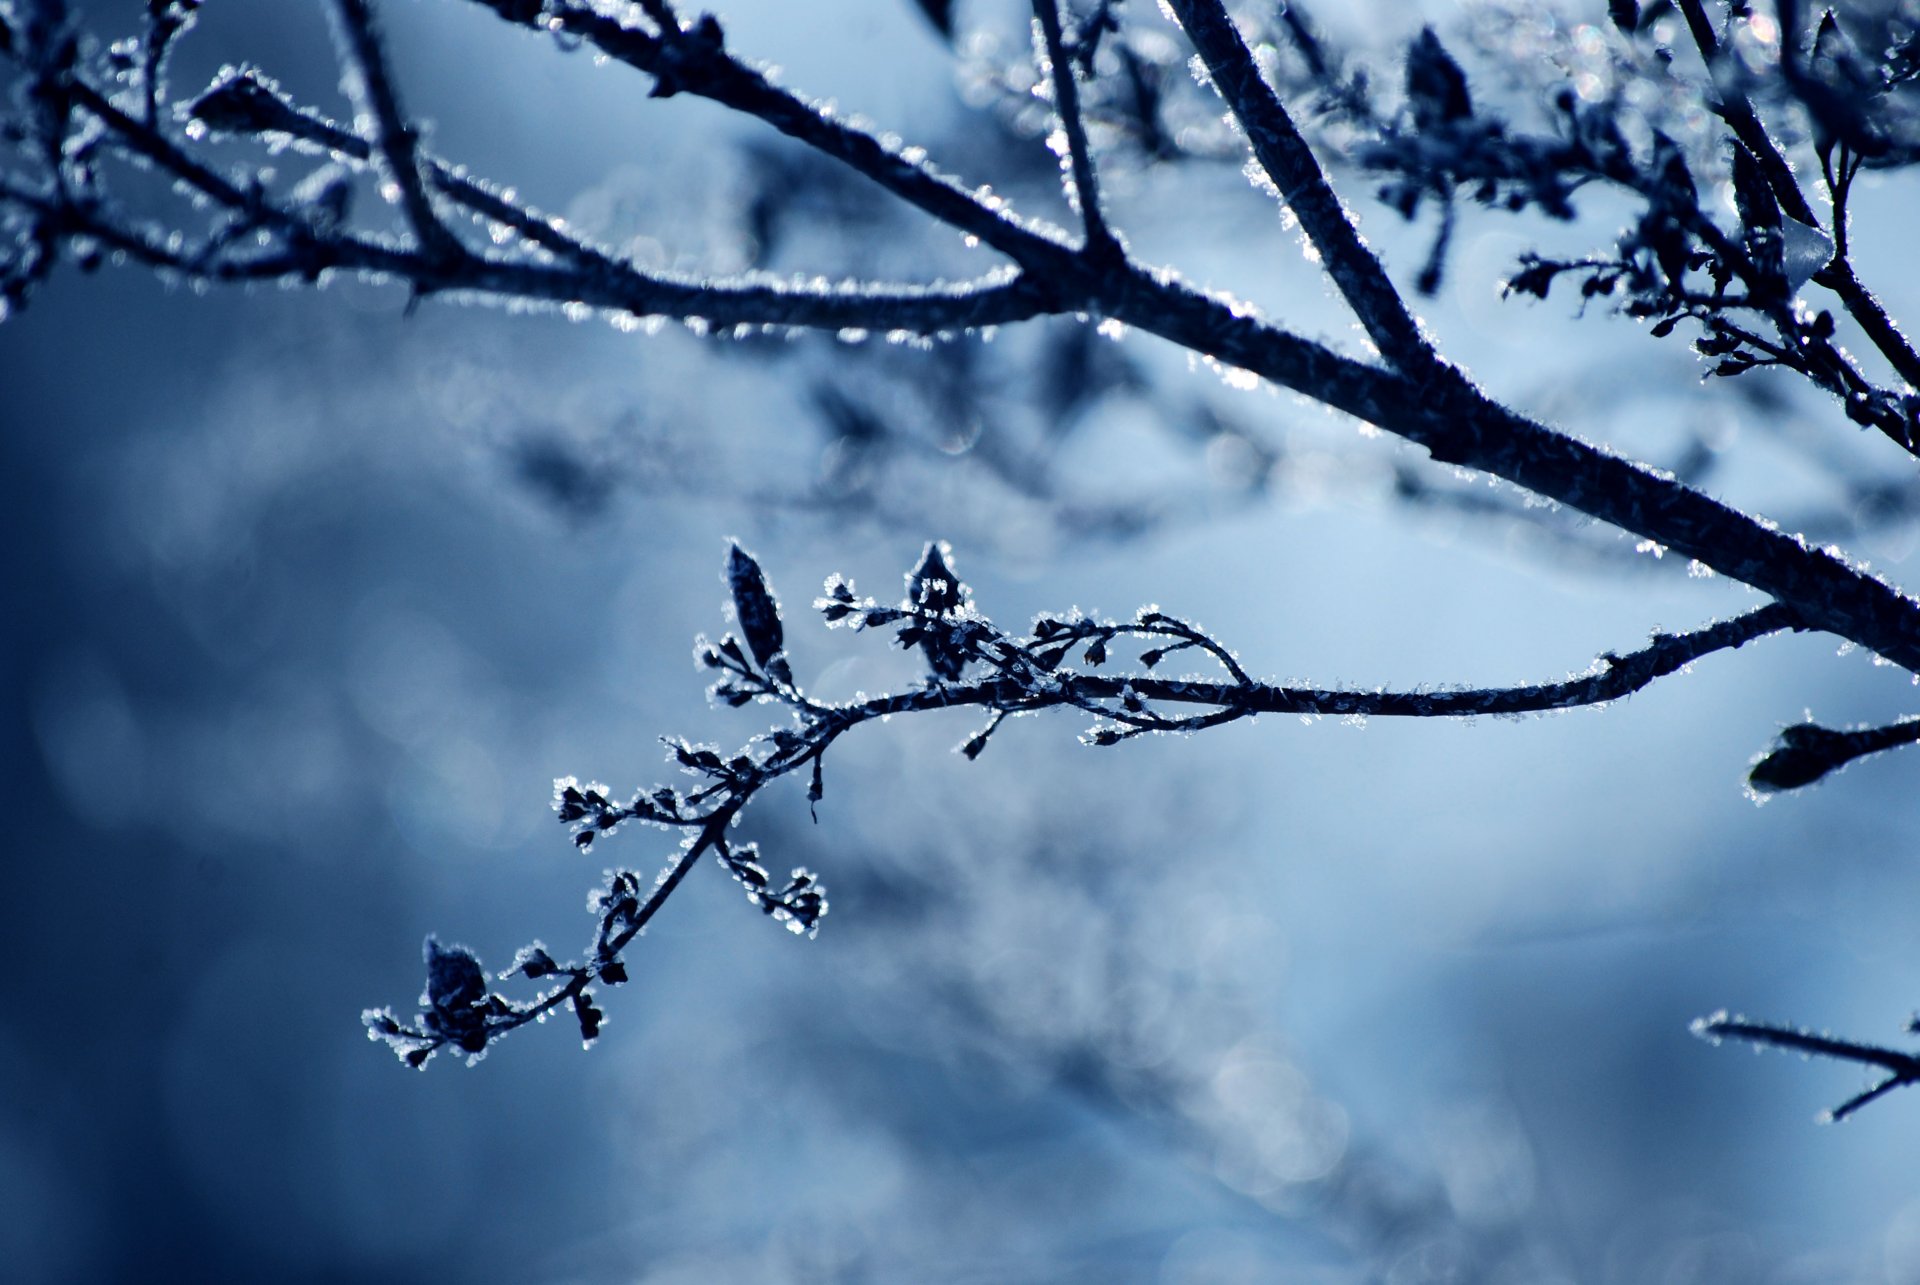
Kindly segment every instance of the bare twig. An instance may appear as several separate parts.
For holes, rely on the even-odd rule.
[[[1328,272],[1383,355],[1412,379],[1455,384],[1465,382],[1440,362],[1381,265],[1359,235],[1283,104],[1267,83],[1219,0],[1169,0],[1169,5],[1206,63],[1217,91],[1240,122],[1258,161],[1297,217],[1307,237],[1322,256]]]
[[[1660,634],[1636,653],[1604,655],[1592,674],[1524,687],[1402,692],[1297,688],[1255,682],[1229,650],[1190,623],[1150,608],[1130,621],[1042,617],[1027,637],[1008,635],[977,611],[936,548],[931,546],[899,607],[856,598],[850,582],[835,576],[815,606],[832,623],[863,629],[897,628],[897,643],[925,651],[934,675],[926,685],[842,704],[818,702],[797,687],[785,658],[784,626],[757,562],[736,546],[728,559],[736,617],[744,637],[699,644],[701,661],[722,676],[710,694],[731,706],[760,702],[786,707],[793,718],[726,758],[713,748],[669,741],[673,759],[703,782],[691,792],[654,787],[617,804],[603,786],[557,782],[556,809],[582,849],[634,821],[684,832],[684,845],[643,900],[633,875],[617,872],[602,895],[600,928],[586,963],[558,966],[541,950],[539,969],[525,974],[563,979],[532,1002],[518,1003],[467,985],[458,1004],[436,1000],[410,1025],[383,1009],[365,1015],[370,1032],[415,1066],[449,1044],[478,1055],[495,1038],[567,1003],[576,1006],[589,1040],[598,1020],[586,988],[597,979],[625,980],[619,956],[705,852],[714,851],[759,907],[797,931],[815,931],[827,903],[814,875],[797,869],[785,888],[777,888],[750,850],[733,850],[725,837],[732,822],[769,783],[796,772],[810,771],[809,803],[822,798],[821,765],[838,738],[858,726],[912,714],[977,706],[991,712],[990,722],[960,748],[972,760],[1007,715],[1071,708],[1096,718],[1082,740],[1107,747],[1149,731],[1195,732],[1264,713],[1366,717],[1474,717],[1554,710],[1618,700],[1707,655],[1800,624],[1777,603],[1688,634]],[[1229,681],[1160,677],[1151,671],[1182,650],[1204,654],[1226,672]],[[1140,648],[1133,672],[1106,674],[1114,647]],[[429,965],[444,952],[429,944]]]
[[[1752,767],[1748,782],[1757,792],[1770,793],[1807,786],[1857,759],[1920,741],[1920,717],[1912,717],[1884,726],[1842,732],[1808,722],[1788,726],[1781,731],[1778,745]]]
[[[1083,221],[1085,236],[1084,252],[1097,266],[1123,262],[1126,253],[1105,219],[1074,68],[1075,61],[1063,38],[1058,0],[1033,0],[1033,8],[1041,39],[1040,54],[1045,64],[1044,71],[1050,74],[1054,103],[1067,150],[1062,162],[1065,167],[1069,194]]]
[[[685,32],[677,26],[658,35],[570,0],[532,7],[514,0],[471,0],[524,29],[550,31],[581,39],[609,58],[656,76],[656,95],[684,93],[706,98],[752,117],[844,163],[935,218],[995,248],[1023,267],[1048,266],[1056,270],[1074,258],[1062,231],[1016,217],[1001,201],[966,190],[919,159],[888,148],[872,135],[836,119],[824,109],[770,83],[765,76],[727,53],[717,21]]]
[[[1887,1048],[1850,1041],[1774,1024],[1755,1022],[1723,1012],[1696,1020],[1691,1027],[1696,1035],[1717,1044],[1724,1039],[1734,1039],[1762,1047],[1770,1047],[1880,1068],[1890,1073],[1886,1079],[1851,1097],[1825,1114],[1825,1120],[1836,1123],[1897,1087],[1920,1082],[1920,1057]]]
[[[1861,162],[1844,143],[1837,146],[1837,166],[1834,152],[1822,152],[1821,163],[1832,209],[1835,255],[1813,278],[1834,292],[1868,338],[1910,386],[1920,390],[1920,356],[1874,294],[1859,279],[1850,254],[1849,196]]]
[[[1870,340],[1909,385],[1920,389],[1920,356],[1857,275],[1849,255],[1846,204],[1847,175],[1837,184],[1829,152],[1822,152],[1821,161],[1832,203],[1835,256],[1813,279],[1833,291]],[[1736,89],[1728,88],[1716,74],[1713,107],[1757,162],[1784,213],[1810,228],[1822,226],[1789,166],[1760,121],[1750,100]],[[1678,0],[1688,27],[1710,74],[1715,73],[1724,51],[1700,0]],[[1781,54],[1784,66],[1791,65],[1790,33],[1783,32]],[[1841,143],[1842,169],[1847,165],[1845,143]]]
[[[310,276],[331,268],[399,276],[420,291],[462,290],[594,306],[631,314],[693,318],[709,326],[793,325],[931,334],[1068,311],[1098,312],[1385,428],[1427,449],[1437,460],[1487,472],[1678,552],[1779,599],[1810,626],[1830,630],[1909,668],[1920,670],[1920,604],[1829,551],[1815,550],[1698,492],[1519,415],[1453,376],[1442,387],[1353,360],[1258,317],[1237,301],[1198,292],[1169,273],[1130,263],[1097,271],[1051,231],[1042,233],[862,131],[832,120],[731,58],[715,31],[700,26],[666,37],[563,1],[541,12],[614,56],[755,115],[852,167],[957,228],[996,244],[1021,265],[1018,276],[961,286],[842,288],[757,280],[717,282],[608,270],[598,261],[546,264],[465,256],[451,263],[336,231],[323,235],[309,220],[222,176],[73,77],[70,95],[109,127],[112,142],[183,179],[225,208],[281,237],[290,274]],[[474,0],[527,25],[530,11],[501,0]],[[64,218],[77,212],[72,200],[54,196],[52,208]]]
[[[647,273],[622,263],[617,274],[598,270],[608,262],[596,255],[587,267],[498,261],[467,254],[449,262],[335,231],[323,238],[305,219],[269,200],[259,189],[243,189],[191,157],[164,136],[122,112],[84,81],[75,79],[72,92],[79,103],[110,125],[130,149],[179,177],[222,206],[258,219],[287,236],[305,276],[330,268],[385,274],[407,281],[421,292],[462,290],[557,303],[581,303],[642,316],[691,317],[712,326],[801,326],[837,330],[851,327],[928,334],[1028,319],[1054,310],[1029,283],[1001,278],[947,286],[844,285],[766,280],[730,281]],[[191,269],[192,257],[172,254],[169,266]],[[98,218],[72,208],[68,216],[99,222]],[[470,197],[481,189],[468,182],[462,195]]]
[[[1709,104],[1757,161],[1776,200],[1787,215],[1808,226],[1821,226],[1789,165],[1768,134],[1746,95],[1722,84],[1718,71],[1724,51],[1700,0],[1678,0],[1688,28],[1716,90]]]
[[[424,185],[416,153],[418,140],[415,128],[406,121],[388,70],[377,23],[368,0],[329,0],[338,38],[348,68],[347,84],[355,105],[374,132],[373,142],[387,182],[392,184],[422,251],[431,262],[454,262],[466,256],[466,250],[439,220]]]

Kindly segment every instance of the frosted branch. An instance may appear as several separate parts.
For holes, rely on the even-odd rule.
[[[1840,1039],[1795,1028],[1752,1021],[1723,1012],[1697,1020],[1691,1025],[1695,1035],[1716,1044],[1729,1038],[1762,1048],[1773,1048],[1879,1068],[1889,1072],[1887,1077],[1824,1114],[1827,1121],[1836,1123],[1894,1089],[1920,1082],[1920,1058],[1897,1050]],[[1920,1032],[1920,1018],[1909,1025],[1909,1031]]]
[[[842,735],[867,724],[939,710],[982,708],[989,721],[957,748],[974,760],[1009,716],[1067,709],[1093,718],[1081,740],[1108,747],[1146,733],[1196,732],[1265,713],[1362,717],[1471,717],[1555,710],[1619,700],[1709,654],[1800,625],[1788,609],[1774,604],[1687,634],[1657,634],[1646,647],[1623,656],[1609,652],[1585,677],[1521,687],[1399,692],[1289,687],[1255,681],[1230,649],[1191,623],[1152,608],[1125,622],[1079,616],[1040,618],[1025,635],[1004,631],[979,612],[942,546],[934,543],[907,577],[907,595],[893,606],[858,596],[851,582],[836,575],[813,605],[831,626],[893,631],[895,643],[927,658],[928,680],[908,689],[843,703],[819,702],[802,690],[785,656],[785,629],[776,598],[756,560],[736,545],[730,550],[727,575],[739,635],[695,644],[699,663],[719,675],[709,697],[730,707],[763,704],[784,710],[786,718],[729,756],[712,746],[668,739],[669,757],[695,784],[645,787],[622,803],[604,785],[557,781],[554,808],[580,850],[594,849],[611,834],[635,824],[681,832],[683,846],[643,897],[637,875],[617,870],[590,904],[600,918],[594,939],[582,961],[560,966],[541,948],[529,947],[509,974],[554,979],[535,999],[519,1002],[477,986],[461,988],[459,1003],[434,998],[433,973],[449,953],[428,942],[430,982],[421,1013],[406,1023],[384,1008],[364,1015],[370,1033],[415,1067],[448,1045],[477,1056],[498,1036],[572,1004],[590,1042],[601,1019],[589,986],[627,980],[621,955],[704,854],[712,852],[757,908],[796,932],[815,934],[827,910],[826,893],[813,873],[796,868],[784,884],[769,875],[755,849],[732,844],[728,829],[767,785],[805,770],[810,808],[824,798],[823,760]],[[1157,670],[1182,653],[1202,659],[1224,677],[1166,677]]]

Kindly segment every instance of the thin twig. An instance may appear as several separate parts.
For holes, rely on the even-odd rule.
[[[1102,208],[1102,201],[1077,85],[1073,58],[1064,43],[1058,0],[1033,0],[1033,10],[1042,38],[1042,52],[1051,81],[1056,114],[1067,145],[1068,156],[1062,158],[1068,168],[1069,192],[1083,222],[1085,237],[1084,251],[1092,263],[1103,265],[1124,260],[1125,251],[1107,223]]]
[[[1791,168],[1766,131],[1747,96],[1722,83],[1718,68],[1724,52],[1700,0],[1677,0],[1716,91],[1711,106],[1757,162],[1783,212],[1805,225],[1817,228],[1821,225],[1800,187]]]
[[[422,292],[459,290],[556,303],[579,303],[629,314],[694,319],[711,326],[801,326],[820,329],[898,330],[925,335],[1026,320],[1055,311],[1057,306],[1029,283],[1004,277],[947,285],[840,284],[747,279],[726,280],[647,273],[624,263],[608,273],[604,259],[580,266],[499,261],[466,254],[451,262],[338,233],[322,238],[306,221],[253,189],[242,189],[186,154],[167,138],[126,114],[78,77],[72,88],[78,102],[109,125],[134,151],[180,177],[223,206],[248,215],[287,235],[311,272],[336,267],[398,277]]]
[[[1877,1066],[1891,1073],[1887,1079],[1850,1098],[1826,1114],[1828,1121],[1837,1122],[1897,1087],[1920,1082],[1920,1058],[1888,1048],[1831,1037],[1789,1027],[1751,1021],[1721,1013],[1694,1021],[1692,1029],[1696,1035],[1715,1043],[1723,1039],[1736,1039],[1758,1046],[1784,1049],[1859,1064]]]
[[[1835,252],[1831,259],[1812,279],[1833,291],[1865,334],[1911,388],[1920,389],[1920,351],[1916,351],[1877,298],[1858,277],[1850,256],[1849,197],[1861,162],[1843,142],[1838,145],[1839,162],[1837,172],[1830,152],[1821,155],[1824,182],[1828,189],[1832,211]]]
[[[569,0],[554,0],[540,8],[509,0],[472,0],[511,24],[531,30],[552,30],[584,41],[609,58],[661,78],[672,91],[706,98],[750,116],[843,163],[945,224],[974,237],[1028,269],[1047,266],[1057,277],[1075,261],[1062,231],[1014,215],[1003,202],[978,195],[930,168],[925,161],[886,147],[872,135],[836,119],[824,109],[770,83],[761,72],[738,61],[716,41],[695,41],[676,27],[672,34],[658,35]]]
[[[418,134],[406,120],[388,70],[377,24],[369,0],[329,0],[342,53],[348,67],[348,89],[358,112],[368,120],[374,131],[373,142],[388,179],[396,188],[409,225],[427,258],[437,261],[455,261],[467,255],[465,249],[440,221],[427,193],[416,154]]]
[[[1749,774],[1749,784],[1758,792],[1767,793],[1804,787],[1862,757],[1920,742],[1920,718],[1910,717],[1891,724],[1849,731],[1839,731],[1808,722],[1791,725],[1781,731],[1778,746],[1754,765]]]
[[[1255,155],[1323,259],[1328,272],[1382,354],[1410,377],[1421,380],[1445,378],[1448,383],[1463,383],[1442,364],[1374,254],[1365,244],[1284,106],[1263,77],[1220,0],[1169,0],[1169,5],[1209,69],[1216,90],[1240,122]]]

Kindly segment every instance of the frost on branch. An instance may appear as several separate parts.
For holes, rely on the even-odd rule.
[[[1858,758],[1920,740],[1920,718],[1911,717],[1887,726],[1842,732],[1808,722],[1788,726],[1780,731],[1777,746],[1753,764],[1748,777],[1749,786],[1762,795],[1809,786]]]
[[[1716,1045],[1727,1039],[1743,1042],[1757,1049],[1774,1048],[1880,1069],[1886,1076],[1822,1115],[1827,1122],[1842,1121],[1866,1105],[1897,1088],[1920,1081],[1920,1056],[1881,1046],[1863,1044],[1797,1028],[1754,1021],[1722,1011],[1696,1020],[1690,1026],[1695,1035]],[[1909,1034],[1920,1034],[1920,1016],[1916,1016],[1907,1026]]]
[[[500,979],[534,983],[543,989],[519,1001],[491,990],[472,952],[427,942],[428,982],[418,1015],[404,1023],[387,1009],[366,1013],[368,1031],[415,1067],[448,1045],[475,1057],[504,1033],[566,1006],[589,1044],[605,1019],[589,985],[615,986],[629,979],[623,953],[706,852],[741,886],[751,904],[798,935],[815,936],[829,908],[825,889],[815,872],[795,867],[784,880],[771,874],[757,844],[732,839],[733,825],[765,787],[785,776],[806,772],[810,808],[824,798],[822,765],[837,738],[859,726],[905,715],[977,706],[987,723],[958,747],[966,759],[976,759],[1006,718],[1062,708],[1090,720],[1083,742],[1107,748],[1149,732],[1195,732],[1263,713],[1459,717],[1551,710],[1615,700],[1716,651],[1801,625],[1793,613],[1777,603],[1687,634],[1659,634],[1636,653],[1608,653],[1585,677],[1518,688],[1394,691],[1281,687],[1256,681],[1231,650],[1194,624],[1152,607],[1125,621],[1077,614],[1041,616],[1024,635],[1005,631],[979,610],[952,568],[951,551],[936,540],[906,575],[907,596],[895,607],[859,596],[851,580],[835,575],[814,605],[828,625],[893,631],[895,645],[923,650],[931,678],[898,691],[836,704],[809,696],[786,665],[779,601],[758,561],[733,543],[725,565],[730,609],[744,637],[696,643],[699,664],[720,674],[709,692],[718,706],[779,706],[785,717],[734,751],[667,737],[667,757],[689,781],[637,790],[623,801],[602,783],[557,779],[552,807],[582,853],[632,824],[679,833],[679,849],[650,885],[629,870],[610,870],[588,901],[597,932],[581,960],[561,963],[538,941],[522,949]],[[1199,663],[1206,673],[1174,672],[1175,657]]]

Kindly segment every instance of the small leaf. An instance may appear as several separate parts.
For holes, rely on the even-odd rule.
[[[538,946],[532,946],[522,950],[514,970],[528,979],[535,979],[553,974],[558,971],[558,966],[546,950]]]
[[[1472,117],[1472,105],[1464,72],[1443,46],[1431,27],[1426,27],[1409,48],[1406,72],[1406,94],[1417,124],[1423,129]]]
[[[718,774],[724,770],[722,762],[717,753],[712,749],[692,746],[683,742],[674,742],[673,747],[675,756],[680,763],[687,768],[712,774]]]
[[[486,994],[486,975],[477,958],[464,947],[442,948],[436,938],[429,936],[425,944],[425,953],[428,970],[427,994],[429,1003],[436,1009],[453,1010],[470,1007],[482,1001]]]
[[[728,578],[736,615],[746,642],[759,664],[764,667],[783,650],[784,640],[778,605],[756,560],[735,543],[731,547],[728,570]]]
[[[1552,283],[1558,272],[1558,268],[1550,263],[1536,261],[1523,264],[1520,271],[1507,280],[1505,287],[1508,294],[1532,295],[1543,300],[1548,298]]]
[[[1069,641],[1037,651],[1033,653],[1034,662],[1043,670],[1050,671],[1057,667],[1063,660],[1067,651],[1071,649],[1073,642]]]
[[[188,117],[214,131],[235,134],[248,134],[271,130],[291,132],[302,124],[298,111],[252,67],[224,69],[213,83],[187,106]]]
[[[597,1036],[605,1016],[593,1003],[590,992],[583,990],[573,998],[573,1007],[579,1023],[583,1043],[591,1043]]]

